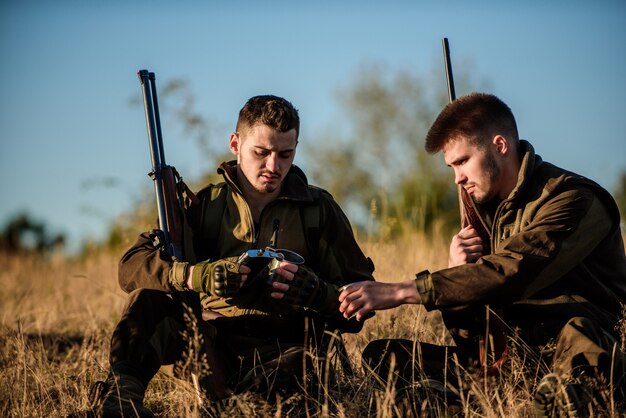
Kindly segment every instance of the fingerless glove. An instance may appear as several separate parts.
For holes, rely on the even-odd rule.
[[[331,315],[338,312],[339,304],[338,298],[339,292],[338,287],[332,284],[323,281],[310,269],[304,265],[300,265],[291,282],[289,282],[289,289],[285,292],[284,301],[291,304],[311,309],[325,315]]]
[[[197,292],[203,292],[212,295],[222,297],[234,296],[240,289],[242,278],[239,269],[240,265],[236,262],[237,257],[233,258],[226,258],[211,262],[209,261],[200,262],[195,265],[192,275],[192,280],[193,290]]]

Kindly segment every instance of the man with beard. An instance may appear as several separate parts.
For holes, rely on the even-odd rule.
[[[178,373],[197,377],[197,386],[212,406],[221,405],[231,396],[248,390],[272,399],[278,392],[284,396],[303,389],[317,376],[311,370],[316,353],[323,358],[328,331],[359,332],[363,323],[344,318],[339,311],[338,288],[349,283],[372,279],[373,265],[357,245],[346,216],[328,193],[308,184],[304,174],[294,163],[299,133],[299,114],[292,104],[283,98],[268,95],[252,97],[240,111],[235,132],[230,135],[229,148],[237,160],[223,163],[217,170],[224,182],[208,185],[186,203],[185,215],[191,234],[186,237],[185,261],[167,258],[150,232],[142,233],[137,241],[122,257],[119,269],[120,287],[131,295],[112,336],[110,356],[111,369],[106,382],[96,386],[94,408],[98,414],[106,416],[152,416],[151,412],[143,403],[146,387],[162,364],[175,364]],[[265,266],[258,275],[238,257],[248,254],[253,262],[271,260],[272,270]]]
[[[515,346],[520,353],[522,344],[542,359],[534,365],[527,364],[528,374],[542,377],[535,390],[534,407],[547,417],[561,410],[583,414],[591,401],[607,395],[595,388],[615,388],[611,395],[623,395],[624,355],[620,351],[618,325],[626,298],[626,263],[618,209],[611,195],[594,182],[541,160],[529,142],[519,139],[515,119],[509,107],[494,95],[474,93],[452,102],[444,108],[428,132],[425,148],[430,154],[442,151],[446,164],[454,170],[456,184],[470,197],[467,202],[472,221],[452,237],[447,268],[436,272],[422,271],[412,280],[389,283],[362,283],[350,285],[340,296],[340,309],[346,317],[362,318],[373,310],[390,309],[405,303],[422,304],[428,310],[439,310],[455,341],[455,347],[444,347],[402,340],[380,340],[371,342],[363,353],[364,363],[385,379],[393,360],[399,384],[414,384],[415,376],[457,382],[456,377],[444,372],[456,370],[450,358],[454,354],[464,369],[478,368],[479,373],[497,374],[507,367],[507,357]],[[489,350],[495,355],[488,363]]]

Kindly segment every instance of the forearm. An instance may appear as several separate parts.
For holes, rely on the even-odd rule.
[[[394,308],[401,305],[408,304],[421,304],[421,296],[417,289],[415,280],[406,280],[408,281],[385,283],[378,282],[366,285],[369,302],[372,310],[381,310]]]
[[[400,282],[396,283],[398,303],[401,304],[421,304],[422,301],[420,293],[418,291],[415,280],[407,280],[409,281]]]
[[[416,280],[406,280],[408,281],[388,283],[366,281],[352,284],[344,287],[342,292],[339,297],[340,305],[339,311],[343,313],[345,318],[350,318],[354,316],[360,321],[373,311],[391,309],[404,304],[419,304],[423,301],[416,285]]]

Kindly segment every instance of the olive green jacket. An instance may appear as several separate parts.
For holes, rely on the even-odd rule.
[[[349,221],[338,205],[329,194],[321,189],[308,185],[305,175],[298,167],[292,166],[284,181],[280,196],[264,208],[257,226],[253,221],[250,209],[243,197],[237,182],[236,161],[221,164],[217,172],[225,178],[223,183],[208,186],[199,192],[186,211],[186,218],[192,234],[191,244],[186,249],[190,262],[235,257],[250,249],[264,248],[269,245],[297,252],[304,257],[306,263],[321,279],[338,287],[355,281],[373,280],[373,263],[362,252],[355,239]],[[162,251],[154,246],[149,232],[140,235],[139,239],[122,257],[119,268],[119,281],[121,288],[127,292],[140,288],[148,288],[177,293],[182,290],[172,279],[172,274],[179,263],[165,258]],[[245,315],[269,315],[281,317],[297,315],[317,315],[270,297],[270,288],[262,279],[247,284],[236,296],[229,298],[200,294],[202,306],[229,317]],[[344,331],[358,331],[362,325],[357,325],[357,321],[345,321],[338,312],[333,318],[325,318]],[[319,210],[319,225],[306,225],[303,219],[306,210]],[[220,206],[219,219],[207,219],[216,217],[215,204]],[[225,205],[216,203],[225,192]]]
[[[596,183],[543,161],[528,142],[520,141],[523,157],[517,184],[510,196],[500,203],[492,219],[481,216],[490,233],[491,253],[483,256],[475,264],[468,264],[431,273],[427,272],[417,273],[416,284],[424,305],[428,310],[439,309],[444,313],[457,311],[486,304],[505,313],[505,319],[511,324],[570,318],[582,316],[598,320],[607,330],[612,331],[621,313],[621,304],[626,303],[626,262],[618,209],[611,195]],[[484,208],[476,205],[479,212],[484,214]]]

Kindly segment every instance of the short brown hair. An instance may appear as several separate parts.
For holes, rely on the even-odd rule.
[[[502,101],[494,95],[482,93],[472,93],[454,100],[443,109],[431,127],[426,137],[425,148],[427,152],[433,154],[442,150],[445,144],[459,136],[464,136],[472,143],[479,146],[483,146],[495,136],[499,134],[516,143],[519,141],[518,131],[514,116],[510,108]]]
[[[283,98],[272,95],[261,95],[250,98],[240,111],[236,128],[237,132],[252,128],[256,123],[261,123],[270,127],[279,132],[287,132],[292,129],[296,129],[296,138],[298,137],[300,124],[298,112],[290,102]]]

